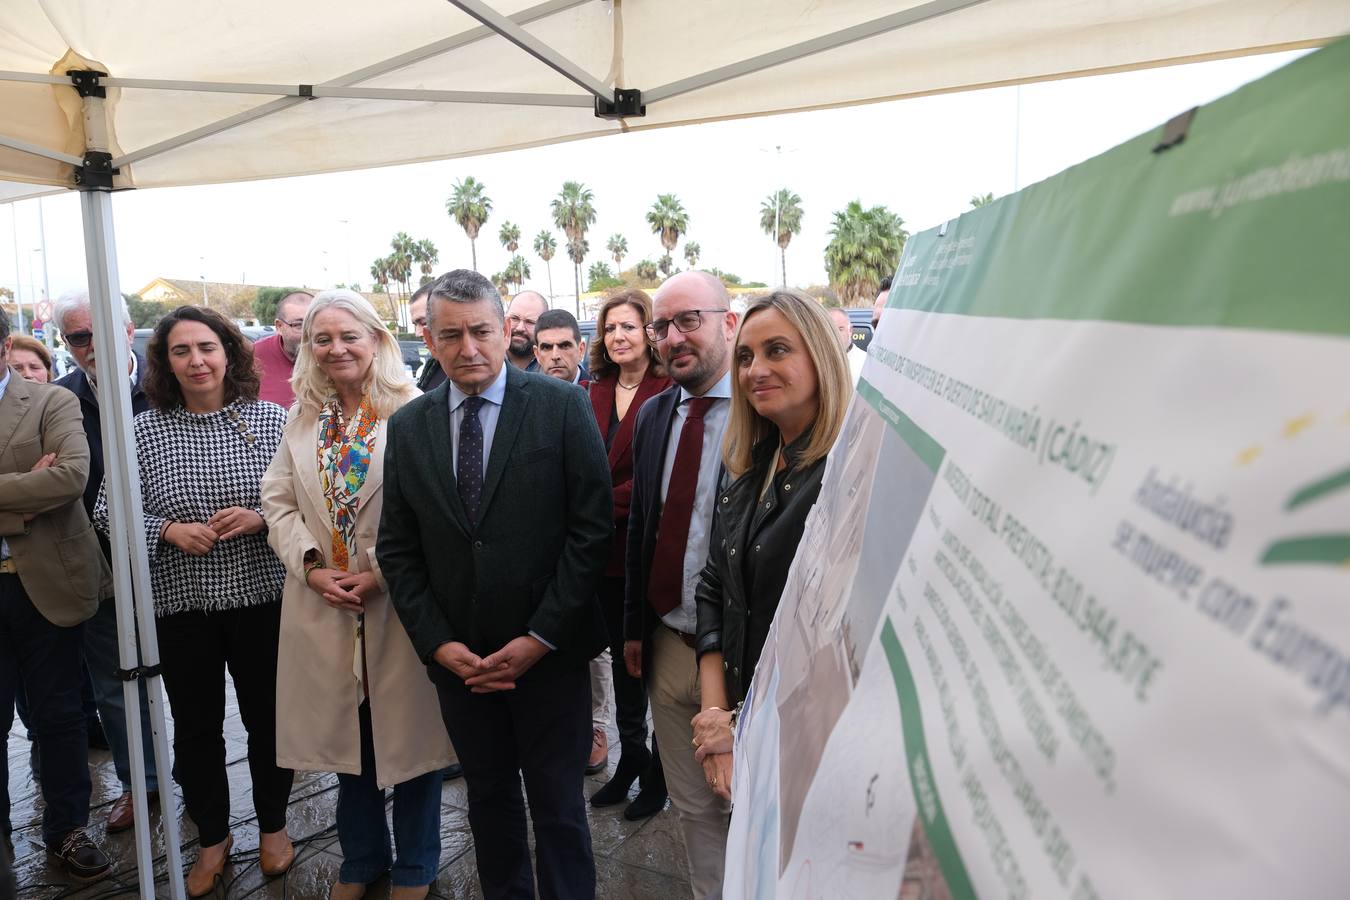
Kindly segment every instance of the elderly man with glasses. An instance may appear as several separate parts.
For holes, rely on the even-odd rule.
[[[110,596],[102,601],[84,629],[84,659],[89,672],[96,704],[121,786],[121,794],[109,809],[106,830],[113,834],[133,826],[128,733],[121,680],[115,674],[120,667],[115,602]],[[78,368],[55,383],[77,396],[89,450],[88,478],[82,495],[86,514],[91,515],[104,475],[104,453],[97,386],[98,371],[89,295],[84,291],[72,291],[57,299],[53,317]],[[158,800],[157,774],[151,745],[149,713],[144,684],[140,683],[140,713],[147,785],[151,804]],[[143,412],[149,404],[140,387],[144,364],[128,349],[132,414]],[[129,349],[135,329],[124,301],[119,304]],[[105,559],[111,564],[111,549],[105,536],[97,534]]]

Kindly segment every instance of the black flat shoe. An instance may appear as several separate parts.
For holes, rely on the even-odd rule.
[[[624,749],[619,762],[611,779],[597,790],[590,798],[590,804],[594,807],[599,808],[618,804],[627,801],[629,791],[632,785],[651,765],[651,753],[644,745],[640,751]]]
[[[649,817],[661,811],[665,806],[668,796],[665,786],[663,784],[658,787],[654,786],[642,788],[634,799],[625,809],[623,815],[626,820],[635,821]]]

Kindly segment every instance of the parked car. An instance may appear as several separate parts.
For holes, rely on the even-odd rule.
[[[414,377],[430,355],[424,342],[420,340],[410,340],[402,339],[398,341],[401,350],[404,364],[410,375]]]
[[[134,353],[144,358],[149,339],[153,334],[154,328],[139,328],[134,331],[132,347]],[[275,332],[275,328],[271,326],[241,326],[239,330],[251,341],[256,341]]]

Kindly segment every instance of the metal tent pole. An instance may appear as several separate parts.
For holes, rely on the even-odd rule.
[[[166,733],[154,613],[151,594],[140,480],[135,453],[129,380],[129,350],[121,308],[111,198],[112,179],[103,96],[96,79],[80,80],[74,80],[83,98],[87,151],[75,180],[80,192],[92,320],[101,360],[98,388],[118,633],[119,656],[126,712],[140,896],[145,900],[154,900],[156,891],[145,779],[138,681],[144,679],[150,708],[152,737],[157,770],[166,781],[161,801],[169,892],[172,900],[185,900],[178,819],[169,782],[172,767]],[[136,644],[139,619],[140,655]]]

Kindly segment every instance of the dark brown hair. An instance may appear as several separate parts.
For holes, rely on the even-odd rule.
[[[147,347],[147,370],[141,386],[151,404],[162,411],[183,406],[181,388],[168,359],[168,340],[170,332],[179,322],[190,321],[206,325],[217,335],[225,352],[227,363],[224,379],[226,403],[236,400],[257,401],[260,384],[251,343],[234,323],[213,309],[186,305],[174,309],[157,323]]]
[[[643,291],[636,288],[624,288],[606,298],[597,313],[595,337],[589,351],[589,370],[593,379],[597,379],[618,373],[620,367],[608,357],[604,341],[606,321],[610,310],[625,304],[637,311],[643,327],[652,320],[653,308],[651,298]],[[645,333],[641,333],[640,339],[646,348],[649,360],[649,371],[659,376],[664,374],[664,368],[660,363],[654,347],[647,341]]]

